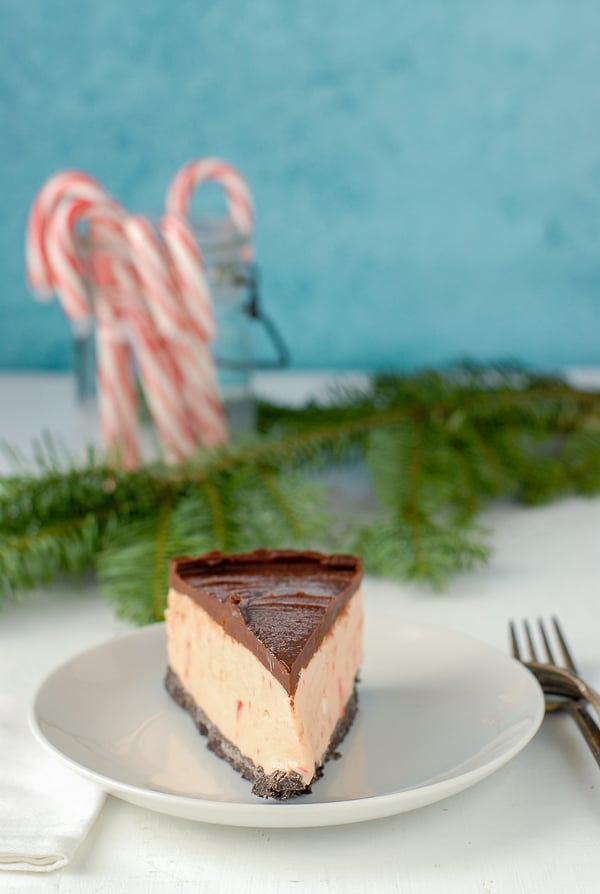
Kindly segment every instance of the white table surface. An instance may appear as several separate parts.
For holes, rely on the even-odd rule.
[[[548,717],[536,737],[513,761],[484,781],[454,797],[422,809],[383,820],[321,829],[275,830],[228,828],[170,818],[109,797],[90,834],[67,867],[49,874],[0,873],[0,892],[110,892],[127,894],[184,891],[266,894],[273,892],[381,892],[469,894],[596,892],[600,889],[600,773],[570,717]],[[569,498],[542,508],[522,508],[505,504],[492,508],[483,519],[492,531],[493,555],[488,567],[459,576],[441,595],[409,585],[367,578],[366,597],[374,610],[381,606],[401,619],[443,625],[506,650],[506,622],[509,617],[560,615],[588,681],[600,688],[599,608],[600,554],[600,499]],[[90,577],[31,594],[21,602],[0,609],[0,687],[10,686],[26,703],[44,676],[59,662],[91,645],[126,632],[131,626],[117,619]],[[70,380],[64,376],[0,376],[0,437],[25,445],[45,426],[61,433],[72,444],[79,436]],[[321,387],[321,377],[288,374],[258,379],[260,391],[300,396]]]

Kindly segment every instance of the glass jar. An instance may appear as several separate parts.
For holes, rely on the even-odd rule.
[[[215,360],[220,392],[230,430],[251,429],[255,426],[255,405],[251,390],[251,375],[254,369],[281,368],[288,364],[288,350],[274,323],[264,313],[260,304],[258,274],[249,240],[240,235],[227,218],[193,220],[192,229],[204,259],[216,323],[216,336],[210,347]],[[111,301],[117,305],[126,303],[127,295],[112,282],[110,270],[115,264],[128,265],[127,247],[121,240],[112,242],[98,239],[95,234],[88,231],[80,239],[80,256],[83,263],[91,306],[95,307],[101,289],[111,289]],[[76,390],[79,403],[89,420],[90,406],[95,406],[95,385],[96,381],[94,331],[75,337],[75,364]],[[264,326],[273,346],[273,358],[257,361],[254,354],[253,325],[256,321]]]

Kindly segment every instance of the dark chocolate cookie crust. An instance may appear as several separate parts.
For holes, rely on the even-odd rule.
[[[323,775],[323,766],[317,767],[310,783],[306,786],[298,773],[286,773],[280,771],[267,775],[261,767],[257,767],[252,761],[242,755],[238,748],[225,738],[185,689],[178,677],[169,666],[165,679],[165,687],[175,702],[188,712],[200,732],[207,737],[207,747],[217,755],[230,763],[232,767],[246,779],[252,782],[252,793],[260,797],[284,800],[303,794],[311,793],[311,784]],[[358,703],[356,685],[345,707],[344,714],[336,724],[324,762],[337,755],[335,751],[346,735],[351,726],[357,711]]]

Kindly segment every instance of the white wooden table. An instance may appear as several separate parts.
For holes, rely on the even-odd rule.
[[[259,830],[221,827],[175,819],[108,798],[93,829],[68,866],[51,874],[0,873],[0,892],[106,892],[127,894],[184,891],[266,894],[273,892],[378,892],[469,894],[597,892],[600,888],[600,772],[568,716],[548,717],[530,745],[504,768],[465,792],[421,810],[367,823],[307,830]],[[442,595],[409,586],[368,578],[365,598],[401,619],[442,625],[505,649],[507,618],[558,613],[589,681],[600,689],[600,500],[568,499],[534,510],[502,504],[487,513],[484,520],[493,532],[494,555],[487,568],[458,577]],[[131,628],[115,618],[90,578],[31,594],[24,602],[0,609],[0,686],[10,686],[26,702],[48,671],[71,655]],[[62,376],[5,376],[0,376],[0,436],[25,445],[44,426],[61,431],[70,443],[77,432],[69,379]],[[260,390],[298,395],[321,384],[321,378],[289,375],[258,380]]]

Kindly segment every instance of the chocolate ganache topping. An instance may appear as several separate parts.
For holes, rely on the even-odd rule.
[[[176,557],[170,561],[170,582],[173,589],[186,594],[205,610],[233,637],[250,649],[292,695],[295,691],[301,669],[306,666],[336,619],[360,584],[362,577],[362,563],[359,558],[347,555],[326,555],[313,551],[267,550],[261,549],[250,553],[229,555],[216,551],[196,558]]]

